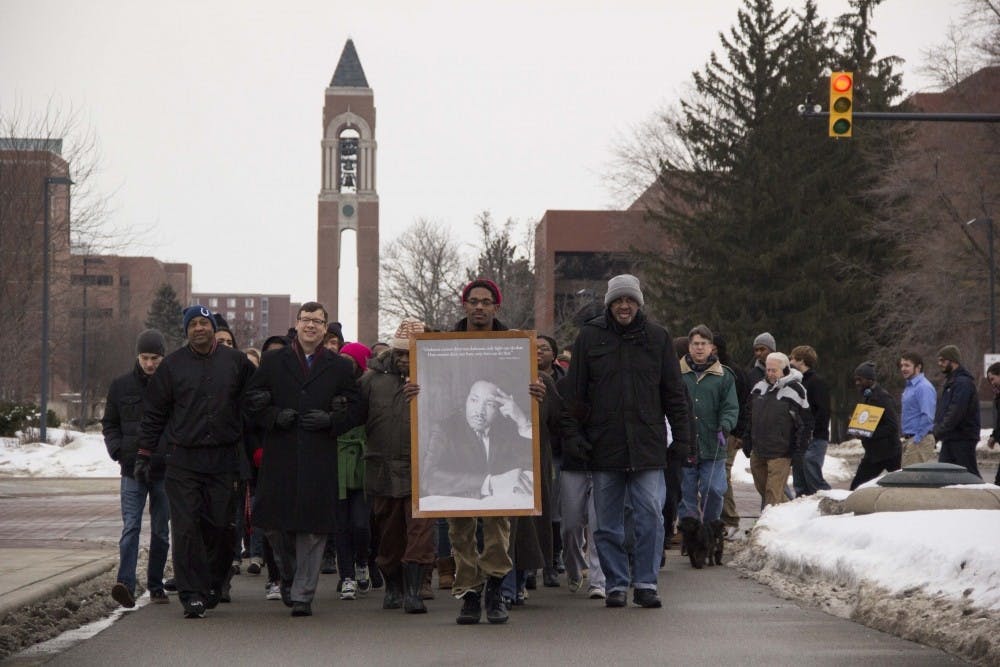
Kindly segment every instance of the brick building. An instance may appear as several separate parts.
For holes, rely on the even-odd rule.
[[[237,344],[242,348],[251,347],[260,347],[268,336],[285,334],[289,327],[294,326],[294,320],[300,304],[291,301],[290,295],[206,292],[192,294],[185,304],[199,303],[224,317],[234,333]]]

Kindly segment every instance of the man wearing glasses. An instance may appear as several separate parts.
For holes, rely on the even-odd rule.
[[[210,311],[199,304],[184,310],[183,323],[188,343],[166,357],[148,383],[133,476],[136,481],[147,486],[151,485],[151,461],[155,453],[166,453],[165,488],[170,508],[174,577],[186,618],[201,618],[227,594],[234,539],[235,496],[239,447],[242,441],[242,423],[239,403],[255,368],[242,351],[218,344],[214,336],[216,327]]]
[[[322,345],[327,329],[327,313],[321,303],[309,302],[302,305],[297,315],[296,336],[291,345],[265,354],[247,393],[246,408],[266,432],[256,494],[254,524],[264,530],[272,546],[281,577],[281,598],[295,617],[312,616],[311,604],[317,587],[327,536],[334,531],[334,509],[338,496],[338,436],[361,423],[358,385],[350,362]]]

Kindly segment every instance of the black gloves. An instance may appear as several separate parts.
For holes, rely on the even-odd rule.
[[[141,451],[137,454],[133,470],[133,477],[136,481],[148,486],[151,481],[151,458],[149,454]]]
[[[269,405],[271,401],[271,393],[266,390],[259,389],[246,392],[244,399],[245,409],[252,413],[258,412]]]
[[[305,412],[301,417],[301,425],[303,429],[314,431],[327,430],[331,428],[332,424],[331,413],[315,409]]]
[[[274,423],[275,428],[286,430],[290,429],[295,423],[298,418],[298,412],[290,408],[283,408],[277,414]]]

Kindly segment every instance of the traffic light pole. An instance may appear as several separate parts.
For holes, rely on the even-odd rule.
[[[1000,122],[1000,113],[931,113],[909,112],[852,112],[853,119],[885,121],[938,122],[978,122],[993,123]],[[801,118],[828,118],[830,114],[826,111],[818,111],[809,109],[807,105],[800,105],[798,110]]]

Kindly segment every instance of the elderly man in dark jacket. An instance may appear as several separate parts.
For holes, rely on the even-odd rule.
[[[895,407],[895,401],[881,385],[877,383],[875,363],[867,361],[857,367],[854,373],[854,382],[861,394],[861,402],[884,410],[874,430],[870,436],[860,438],[864,453],[850,487],[851,490],[875,478],[883,471],[890,472],[900,469],[902,454],[898,414]]]
[[[687,397],[669,332],[648,320],[641,309],[644,302],[638,279],[625,273],[609,280],[604,314],[586,322],[573,345],[572,360],[566,383],[563,452],[586,459],[593,473],[593,491],[596,510],[595,540],[607,584],[607,607],[625,607],[630,580],[634,587],[634,603],[643,607],[662,607],[657,591],[658,568],[663,548],[664,528],[661,514],[666,494],[664,473],[667,463],[667,436],[664,416],[669,420],[676,447],[686,450],[690,440]],[[634,515],[634,568],[630,568],[625,546],[625,508],[627,499]]]
[[[955,345],[947,345],[938,352],[937,364],[946,378],[941,395],[937,403],[933,434],[941,443],[939,462],[957,464],[965,467],[971,473],[980,476],[975,451],[980,435],[980,420],[978,394],[974,378],[961,364],[960,350]]]
[[[378,544],[376,563],[385,576],[386,586],[382,609],[403,609],[407,613],[423,613],[427,611],[420,594],[421,581],[435,561],[434,531],[435,520],[412,517],[410,402],[404,391],[409,375],[409,342],[413,335],[425,331],[424,323],[408,317],[399,326],[390,344],[390,352],[369,362],[369,369],[361,379],[361,393],[367,437],[365,460],[365,488],[373,498],[373,515]]]
[[[146,482],[151,479],[151,460],[160,450],[161,442],[166,451],[166,491],[170,505],[174,576],[186,618],[200,618],[228,595],[234,537],[235,487],[237,479],[238,449],[242,444],[242,422],[239,403],[255,367],[241,351],[218,344],[214,336],[215,324],[210,311],[199,304],[184,310],[183,321],[188,343],[166,357],[149,383],[146,393],[134,474],[136,480]]]
[[[785,489],[793,460],[803,455],[812,437],[814,419],[808,402],[807,391],[801,382],[802,374],[791,366],[788,357],[780,352],[772,352],[765,358],[765,378],[755,384],[748,399],[749,423],[743,443],[744,452],[750,457],[750,465],[755,487],[765,505],[778,504],[786,500]]]
[[[257,489],[254,524],[265,530],[281,574],[282,599],[296,617],[312,616],[311,604],[317,585],[327,536],[334,531],[334,509],[338,496],[338,436],[361,423],[358,387],[350,361],[320,345],[326,333],[327,313],[321,303],[307,302],[297,311],[296,337],[290,346],[266,353],[247,393],[248,412],[254,413],[264,403],[256,419],[269,430],[265,438]]]
[[[152,461],[148,484],[138,481],[134,477],[135,460],[138,453],[138,438],[143,409],[143,399],[149,380],[163,360],[165,352],[165,341],[163,335],[155,329],[148,329],[139,335],[136,346],[136,360],[132,371],[117,378],[110,384],[102,422],[102,429],[109,456],[121,465],[120,497],[123,520],[123,528],[119,544],[119,568],[116,582],[111,592],[112,598],[129,609],[135,605],[136,571],[143,512],[148,495],[150,520],[150,543],[146,586],[154,603],[167,603],[168,599],[164,590],[163,575],[169,548],[169,507],[164,485],[164,458],[162,452]]]

